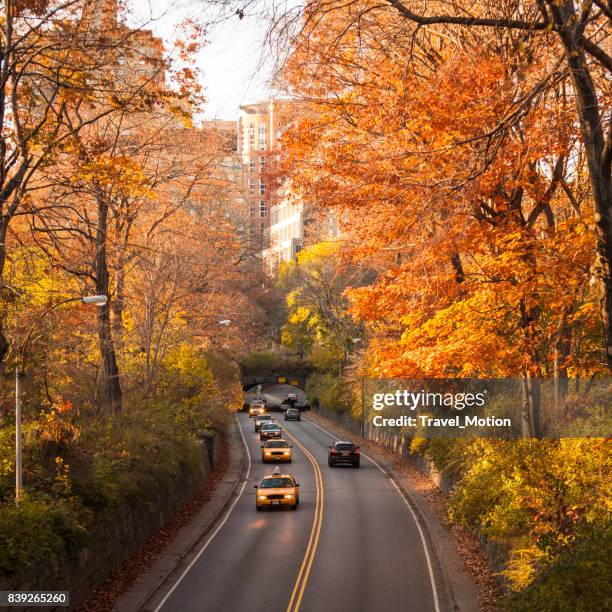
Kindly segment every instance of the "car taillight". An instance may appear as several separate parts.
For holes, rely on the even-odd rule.
[[[360,448],[356,448],[354,452],[356,453],[354,454],[360,454]]]
[[[336,449],[332,449],[331,452],[331,454],[337,454],[338,451]]]

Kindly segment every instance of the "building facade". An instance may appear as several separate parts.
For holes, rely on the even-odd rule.
[[[271,212],[272,208],[279,200],[279,191],[283,181],[279,173],[279,157],[280,139],[284,131],[296,117],[296,104],[288,100],[269,100],[240,106],[237,130],[238,153],[242,161],[244,191],[250,211],[250,239],[253,250],[261,252],[268,247]]]
[[[282,262],[288,262],[295,258],[303,247],[304,235],[304,203],[288,189],[285,189],[278,202],[271,207],[270,225],[267,234],[266,247],[263,252],[263,258],[269,273],[273,274],[278,268]]]

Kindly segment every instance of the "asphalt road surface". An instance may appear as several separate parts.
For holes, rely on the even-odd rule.
[[[238,417],[251,460],[249,479],[225,522],[187,573],[175,583],[156,612],[268,612],[300,610],[306,612],[436,612],[438,608],[435,581],[419,530],[409,507],[392,482],[370,461],[362,457],[361,468],[342,467],[328,468],[327,452],[332,436],[304,418],[301,422],[284,421],[281,413],[273,413],[293,445],[293,463],[280,468],[295,475],[300,485],[300,505],[297,510],[278,509],[255,512],[255,484],[272,470],[273,464],[262,464],[259,438],[247,414],[241,412]],[[286,384],[264,387],[264,393],[286,397],[289,388]]]

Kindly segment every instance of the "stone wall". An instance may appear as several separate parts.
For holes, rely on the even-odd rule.
[[[157,530],[164,526],[175,513],[191,501],[210,476],[219,459],[221,445],[217,435],[201,439],[200,463],[195,471],[178,474],[172,485],[145,503],[124,502],[106,517],[95,525],[88,545],[81,550],[78,558],[67,560],[59,567],[42,565],[28,572],[26,576],[15,576],[9,579],[0,579],[0,590],[33,590],[70,591],[71,611],[85,602],[93,589],[105,581],[132,554],[138,551]],[[38,607],[31,609],[39,611],[44,608]],[[49,608],[59,610],[67,608]]]

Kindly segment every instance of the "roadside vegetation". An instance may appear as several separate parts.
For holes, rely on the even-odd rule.
[[[0,500],[0,575],[21,574],[43,562],[55,568],[68,558],[74,557],[87,542],[92,526],[104,521],[111,521],[118,506],[125,502],[131,506],[145,505],[161,497],[177,479],[197,470],[205,438],[222,432],[232,411],[241,407],[242,395],[236,371],[229,370],[204,353],[183,350],[178,354],[169,356],[162,366],[156,391],[148,396],[132,396],[122,413],[110,416],[98,416],[90,408],[66,402],[44,408],[27,419],[24,428],[24,478],[26,492],[17,509],[14,500],[14,427],[7,418],[0,429]]]

